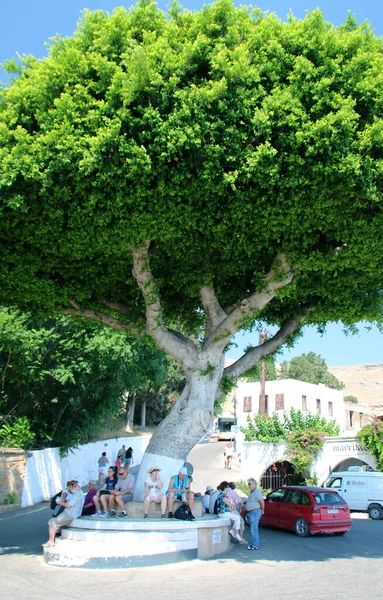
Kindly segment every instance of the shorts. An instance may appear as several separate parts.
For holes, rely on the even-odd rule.
[[[127,494],[122,494],[122,496],[121,496],[124,503],[125,503],[129,502],[133,500],[133,493],[129,493]]]
[[[56,517],[52,517],[48,522],[48,525],[52,525],[53,526],[57,529],[59,529],[64,526],[68,526],[74,519],[72,516],[64,511]]]
[[[110,495],[111,492],[108,490],[101,490],[99,493],[100,496],[105,495]]]
[[[103,474],[106,475],[108,471],[108,467],[104,466],[106,467],[100,467],[98,468],[98,472],[99,474]]]

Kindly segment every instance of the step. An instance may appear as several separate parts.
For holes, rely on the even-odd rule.
[[[63,528],[61,537],[56,539],[55,546],[44,548],[44,560],[48,565],[72,568],[111,569],[161,565],[200,558],[209,558],[227,551],[231,545],[229,533],[230,519],[222,519],[208,514],[204,518],[189,522],[172,519],[123,519],[102,519],[83,517],[77,519],[67,528]]]

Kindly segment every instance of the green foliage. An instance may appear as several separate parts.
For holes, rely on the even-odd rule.
[[[286,435],[285,429],[279,418],[277,413],[273,412],[272,416],[258,413],[252,418],[248,415],[247,420],[247,428],[241,428],[241,430],[245,436],[245,441],[260,441],[266,443],[277,443],[280,441],[285,439]]]
[[[299,473],[308,474],[311,465],[314,460],[322,449],[325,441],[326,434],[317,430],[307,429],[304,433],[296,432],[287,434],[287,446],[290,459],[293,463]]]
[[[289,457],[295,466],[298,472],[308,475],[309,468],[315,458],[323,447],[325,436],[338,436],[340,428],[336,421],[328,421],[319,415],[314,415],[292,408],[289,414],[285,412],[281,423],[277,412],[273,412],[272,416],[257,414],[252,418],[248,416],[248,428],[241,428],[247,442],[257,440],[266,443],[277,443],[283,440],[287,442]]]
[[[140,415],[139,413],[142,402],[146,402],[146,417],[148,425],[158,425],[167,415],[178,398],[185,384],[185,376],[177,362],[169,356],[165,355],[163,359],[163,365],[166,370],[166,377],[159,381],[148,379],[147,383],[139,388],[135,393],[136,403],[136,422],[139,422]]]
[[[375,456],[377,463],[377,470],[383,471],[383,422],[375,417],[372,423],[362,428],[357,434],[357,439]]]
[[[245,436],[245,441],[261,441],[265,443],[277,443],[282,440],[287,440],[290,434],[297,434],[301,435],[305,434],[308,430],[316,432],[323,433],[328,436],[338,436],[340,429],[339,425],[333,420],[329,421],[317,414],[306,413],[292,408],[288,414],[285,410],[283,416],[283,421],[280,420],[276,411],[270,416],[258,413],[253,417],[247,416],[248,428],[240,428]]]
[[[265,357],[265,380],[269,381],[277,379],[277,374],[275,364],[275,359],[273,356]],[[261,363],[256,363],[251,369],[244,373],[243,378],[248,382],[259,382],[261,375]]]
[[[340,319],[347,324],[381,319],[381,284],[383,277],[382,212],[383,156],[383,43],[368,26],[349,21],[337,28],[328,24],[318,8],[301,20],[292,17],[284,23],[274,15],[244,6],[237,8],[228,0],[220,0],[193,13],[173,6],[168,17],[151,2],[141,2],[127,12],[122,6],[111,13],[85,11],[73,37],[51,39],[49,56],[41,60],[29,56],[21,59],[20,74],[0,96],[0,185],[1,243],[0,303],[47,310],[64,307],[73,299],[87,308],[98,309],[104,298],[125,303],[131,321],[142,322],[145,308],[131,273],[130,246],[150,239],[150,258],[167,321],[176,319],[190,327],[201,323],[200,285],[213,285],[222,306],[233,306],[252,291],[265,285],[264,277],[278,253],[283,252],[295,270],[293,283],[280,291],[275,299],[241,325],[247,327],[259,319],[266,323],[280,324],[306,306],[315,307],[308,322],[319,324]]]
[[[3,501],[3,505],[9,505],[16,504],[17,500],[17,493],[15,492],[9,492],[5,497]]]
[[[344,401],[353,403],[357,403],[359,402],[357,398],[358,397],[356,397],[352,395],[348,395],[344,397]]]
[[[35,434],[32,430],[31,425],[27,417],[23,417],[13,418],[9,418],[3,421],[2,425],[0,427],[0,446],[11,448],[15,448],[28,449],[32,447],[35,439]]]
[[[1,374],[0,410],[3,415],[12,415],[4,423],[0,431],[2,445],[21,447],[62,446],[64,449],[92,439],[110,416],[121,411],[124,393],[152,385],[161,385],[167,376],[167,368],[163,353],[155,347],[151,339],[134,339],[122,332],[112,330],[86,320],[74,321],[68,317],[40,320],[20,312],[4,309],[0,311],[0,370]]]
[[[320,355],[311,352],[297,357],[293,358],[290,363],[283,362],[279,377],[282,378],[289,378],[316,384],[323,384],[330,388],[339,390],[344,388],[344,383],[338,381],[336,377],[328,371],[328,368],[325,361]]]

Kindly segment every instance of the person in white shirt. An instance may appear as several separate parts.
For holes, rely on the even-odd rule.
[[[150,503],[154,502],[162,505],[161,506],[162,518],[166,518],[165,512],[166,512],[167,497],[163,490],[163,483],[160,477],[159,473],[161,469],[156,465],[154,465],[148,470],[144,485],[145,485],[144,508],[144,519],[148,518],[148,511]]]

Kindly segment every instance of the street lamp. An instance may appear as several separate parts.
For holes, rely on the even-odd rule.
[[[234,425],[236,429],[235,428],[234,437],[234,450],[236,453],[236,440],[237,422],[237,413],[236,411],[238,403],[235,393],[234,391],[233,402],[233,411],[235,423]]]

